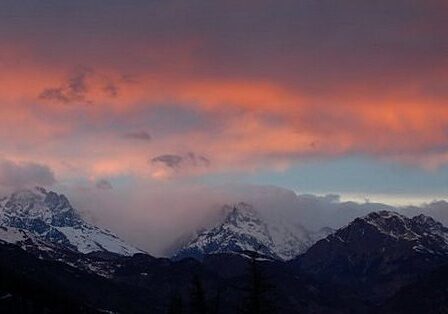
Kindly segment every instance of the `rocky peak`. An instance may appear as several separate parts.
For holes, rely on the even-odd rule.
[[[29,208],[34,206],[35,203],[42,201],[43,197],[41,194],[35,193],[33,191],[29,190],[22,190],[20,191],[14,192],[7,200],[5,206],[6,208],[11,209],[24,210],[29,209]]]
[[[44,188],[38,187],[32,190],[22,190],[14,193],[7,199],[3,209],[6,216],[15,220],[20,219],[35,223],[37,221],[61,227],[71,227],[82,224],[82,221],[79,215],[64,195],[60,195],[51,191],[47,192]]]
[[[448,229],[441,223],[435,220],[431,217],[421,214],[420,215],[413,217],[412,220],[413,224],[421,228],[428,228],[433,231],[439,231],[448,232]]]
[[[223,207],[223,218],[218,224],[201,232],[193,239],[180,249],[174,254],[176,259],[183,257],[200,257],[205,254],[224,253],[251,251],[276,259],[285,260],[291,259],[303,252],[311,245],[324,236],[319,234],[310,232],[301,226],[283,221],[265,220],[257,211],[254,207],[246,203],[238,203],[232,206],[227,205]]]
[[[256,211],[251,205],[244,203],[239,203],[232,207],[226,206],[224,211],[228,213],[227,214],[224,221],[224,224],[230,224],[234,226],[237,226],[250,223],[253,225],[262,225],[263,222]]]
[[[47,193],[46,192],[44,202],[48,207],[49,209],[53,210],[71,208],[71,206],[68,200],[65,196],[66,195],[59,195],[56,193],[51,191]]]
[[[127,244],[110,232],[84,221],[76,209],[72,207],[67,197],[52,191],[48,191],[40,186],[32,190],[22,190],[14,193],[0,202],[0,226],[10,227],[29,232],[39,238],[54,244],[61,245],[69,249],[85,253],[97,251],[104,251],[117,253],[127,255],[132,255],[141,251]]]
[[[370,225],[376,228],[376,230],[385,235],[398,239],[409,241],[426,241],[429,239],[443,244],[448,238],[448,229],[439,222],[430,217],[423,214],[410,218],[395,212],[389,211],[380,211],[371,213],[364,217],[356,219],[352,224],[356,225],[362,222]]]
[[[417,236],[413,230],[412,225],[412,220],[403,215],[396,212],[383,210],[377,212],[373,212],[364,217],[355,220],[353,223],[356,224],[362,221],[369,224],[373,226],[382,233],[395,237],[399,237],[414,238]]]
[[[421,215],[410,218],[392,211],[380,211],[378,212],[373,212],[364,217],[358,218],[345,227],[340,229],[336,232],[328,237],[321,243],[320,247],[335,245],[335,247],[344,247],[351,250],[362,252],[368,251],[370,252],[377,249],[381,251],[385,247],[401,247],[404,251],[408,250],[416,252],[420,254],[444,255],[448,255],[448,228],[444,227],[441,223],[434,220],[433,218]]]

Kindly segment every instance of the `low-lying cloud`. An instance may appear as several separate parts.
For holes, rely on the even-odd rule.
[[[105,194],[97,190],[75,189],[68,191],[77,207],[90,216],[94,216],[97,222],[110,228],[129,241],[157,256],[163,256],[178,240],[189,236],[197,230],[214,223],[222,213],[222,206],[226,204],[232,205],[242,201],[253,205],[266,220],[284,219],[292,223],[300,224],[310,230],[318,230],[323,227],[340,228],[356,218],[378,210],[395,210],[409,216],[425,213],[448,225],[448,202],[440,201],[417,206],[397,207],[380,203],[342,201],[338,195],[326,195],[298,194],[288,189],[272,186],[230,185],[215,187],[193,184],[164,184],[141,182],[126,188],[116,188]]]
[[[49,167],[45,165],[32,162],[15,162],[3,159],[4,160],[0,160],[0,187],[6,188],[19,189],[37,185],[40,186],[50,186],[56,183],[55,175]]]

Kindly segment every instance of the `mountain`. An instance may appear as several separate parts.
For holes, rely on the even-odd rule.
[[[245,203],[227,209],[224,220],[214,228],[228,232],[229,238],[222,238],[218,232],[213,240],[228,239],[223,244],[234,243],[238,250],[225,253],[204,254],[200,260],[190,258],[178,260],[153,257],[147,254],[121,255],[106,251],[83,253],[62,241],[51,241],[40,233],[28,229],[0,225],[0,313],[226,313],[251,312],[251,303],[256,299],[261,309],[256,313],[445,313],[447,308],[448,229],[430,217],[421,215],[411,218],[389,211],[375,212],[354,221],[314,244],[304,253],[290,261],[268,258],[267,254],[276,254],[275,240],[271,233],[273,226],[264,222],[253,208]],[[258,254],[240,251],[258,249],[258,243],[265,244],[265,251]],[[49,192],[38,190],[42,197]]]
[[[33,190],[25,190],[16,192],[11,195],[0,200],[0,240],[8,239],[8,242],[15,242],[25,247],[32,243],[41,247],[57,247],[85,254],[95,252],[108,252],[123,255],[133,255],[142,251],[126,243],[110,231],[100,228],[85,221],[73,207],[65,196],[38,187]]]
[[[188,242],[174,254],[174,258],[178,259],[186,257],[193,257],[200,258],[206,254],[227,253],[231,252],[235,253],[247,251],[257,252],[269,258],[280,260],[288,260],[293,258],[307,250],[311,245],[332,232],[328,227],[319,232],[315,233],[309,231],[299,224],[295,224],[279,219],[264,220],[256,210],[251,205],[244,203],[239,203],[232,207],[228,206],[224,206],[223,211],[225,214],[223,219],[216,225],[208,229],[203,230],[194,238]]]
[[[252,276],[253,265],[250,259],[237,254],[216,254],[205,256],[202,262],[192,259],[186,259],[176,262],[168,259],[151,257],[145,254],[136,254],[132,256],[115,256],[113,260],[104,259],[98,255],[98,261],[102,261],[112,267],[111,275],[107,277],[73,267],[63,262],[41,259],[13,245],[0,243],[0,309],[0,313],[131,313],[238,313],[245,312],[247,301],[254,290]],[[266,290],[259,293],[262,300],[278,313],[331,313],[325,297],[313,283],[303,276],[297,277],[291,276],[285,271],[284,262],[256,261],[256,269],[260,274],[261,282],[266,284]],[[198,310],[197,298],[202,300],[204,310]],[[195,286],[201,288],[194,291]]]
[[[364,217],[356,219],[347,226],[340,229],[314,245],[304,254],[300,256],[292,262],[300,271],[311,275],[319,281],[349,289],[354,294],[359,298],[373,302],[380,302],[392,295],[400,288],[413,281],[419,276],[429,272],[443,264],[448,262],[448,229],[430,217],[421,215],[410,218],[391,211],[372,212]]]

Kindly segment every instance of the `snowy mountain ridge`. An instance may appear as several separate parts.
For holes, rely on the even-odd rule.
[[[399,241],[406,241],[413,244],[413,249],[416,251],[424,251],[428,253],[448,254],[448,228],[441,223],[428,216],[422,214],[409,218],[396,212],[390,211],[381,211],[377,212],[373,212],[366,216],[358,219],[375,227],[380,233],[393,238]]]
[[[206,254],[253,251],[274,259],[283,260],[289,260],[304,252],[312,245],[320,239],[332,232],[332,229],[324,229],[319,232],[312,232],[306,229],[301,225],[288,222],[280,219],[268,221],[262,218],[253,206],[245,203],[239,203],[232,207],[227,205],[223,207],[224,217],[217,225],[199,232],[199,234],[185,245],[175,252],[174,257],[177,259],[185,257],[199,257]]]
[[[142,252],[142,251],[126,243],[110,231],[95,226],[83,220],[77,211],[71,205],[68,199],[64,196],[51,191],[46,191],[44,188],[38,187],[33,190],[24,190],[16,192],[7,197],[0,200],[0,227],[4,227],[0,233],[0,240],[8,239],[12,241],[16,235],[18,237],[17,241],[24,241],[23,237],[31,238],[35,241],[43,241],[49,245],[55,245],[84,254],[100,251],[101,252],[109,252],[127,256]]]

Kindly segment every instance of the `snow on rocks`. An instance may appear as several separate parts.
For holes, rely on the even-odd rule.
[[[39,240],[65,247],[65,248],[85,254],[98,251],[109,252],[129,256],[142,251],[126,243],[117,236],[108,231],[93,225],[83,220],[81,216],[71,205],[68,199],[64,196],[51,191],[47,191],[43,188],[38,187],[33,190],[25,190],[16,192],[9,196],[0,200],[0,240],[7,242],[25,240],[19,237],[27,235]]]

